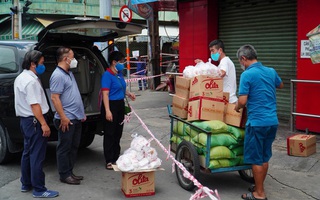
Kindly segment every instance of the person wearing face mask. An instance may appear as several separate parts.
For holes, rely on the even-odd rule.
[[[50,77],[50,83],[51,99],[56,110],[53,122],[58,132],[58,142],[56,150],[58,171],[60,176],[60,181],[67,184],[78,185],[83,180],[83,176],[78,176],[73,173],[73,170],[80,142],[82,129],[82,122],[86,120],[83,103],[74,75],[70,69],[77,67],[77,61],[74,57],[74,53],[72,49],[65,47],[60,47],[57,51],[57,57],[58,65]]]
[[[252,45],[243,45],[237,52],[237,57],[241,65],[245,67],[245,71],[241,74],[239,88],[239,99],[235,107],[235,111],[239,112],[240,109],[247,106],[247,114],[248,118],[246,124],[244,146],[244,163],[252,165],[252,170],[255,183],[256,184],[249,187],[249,193],[242,195],[242,199],[256,199],[267,200],[264,188],[264,183],[268,170],[268,162],[272,155],[272,144],[276,136],[278,125],[276,95],[276,88],[283,88],[283,83],[281,79],[273,68],[263,66],[262,63],[257,61],[257,53],[255,49]]]
[[[226,56],[224,48],[224,42],[218,39],[217,40],[213,40],[209,45],[209,49],[211,53],[211,59],[214,61],[220,62],[219,63],[218,67],[220,71],[220,77],[223,78],[223,92],[228,92],[229,94],[229,102],[232,103],[236,103],[238,99],[237,100],[236,92],[237,88],[236,79],[236,72],[234,63],[231,60],[228,56]],[[194,61],[197,63],[202,61],[198,59],[197,59]]]
[[[46,115],[49,110],[46,97],[39,79],[38,76],[44,73],[45,69],[44,62],[44,58],[41,52],[33,50],[26,53],[22,64],[23,72],[16,78],[14,83],[15,109],[16,115],[20,117],[20,128],[24,138],[24,148],[21,160],[21,192],[27,192],[33,189],[33,197],[55,197],[60,194],[56,191],[48,190],[45,186],[45,175],[43,171],[43,163],[45,159],[47,143],[47,139],[51,133],[50,129],[47,123],[47,119]]]
[[[135,101],[135,95],[132,93],[126,90],[126,83],[123,76],[122,71],[124,68],[124,55],[118,51],[114,51],[109,55],[108,61],[110,65],[105,72],[102,77],[101,82],[101,92],[102,96],[101,111],[101,115],[103,119],[104,123],[104,139],[103,144],[105,161],[106,165],[106,169],[111,170],[113,169],[112,166],[116,162],[119,157],[121,148],[120,145],[120,140],[122,136],[123,129],[124,111],[125,102],[124,101],[126,94],[131,100]]]

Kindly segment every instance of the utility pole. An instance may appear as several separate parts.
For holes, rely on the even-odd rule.
[[[98,1],[100,2],[99,6],[100,10],[100,18],[108,20],[111,20],[112,18],[112,13],[111,0],[102,0]]]
[[[20,39],[21,28],[19,26],[21,23],[19,18],[21,18],[21,12],[19,11],[20,9],[19,0],[13,0],[13,7],[10,8],[13,14],[12,17],[12,38],[16,40],[16,39]]]
[[[110,20],[112,19],[111,0],[99,0],[100,16],[101,19],[105,19]],[[108,45],[108,42],[101,42],[101,49],[105,49]],[[103,51],[102,53],[106,60],[108,60],[108,51]]]
[[[153,74],[151,75],[159,75],[160,73],[160,46],[159,33],[159,29],[158,12],[156,11],[152,14],[154,15],[153,20],[154,21],[148,21],[149,35],[151,42],[151,61]],[[161,79],[161,78],[162,77],[157,77],[153,78],[153,87],[150,87],[154,89],[159,85],[160,85]]]
[[[12,18],[12,38],[15,39],[22,39],[22,12],[25,18],[29,9],[29,7],[32,3],[30,0],[26,0],[24,5],[22,8],[21,2],[20,4],[19,0],[13,0],[13,5],[14,6],[10,7]]]

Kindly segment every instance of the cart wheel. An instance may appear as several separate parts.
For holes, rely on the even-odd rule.
[[[200,174],[200,166],[198,154],[196,150],[193,145],[189,142],[185,141],[182,141],[179,145],[177,149],[176,156],[176,160],[181,163],[182,163],[185,168],[197,179],[199,178]],[[178,181],[181,187],[189,191],[193,190],[195,186],[193,182],[183,176],[183,172],[176,164],[175,168]]]
[[[240,176],[241,176],[242,179],[250,183],[254,183],[254,179],[252,169],[249,169],[245,170],[240,170],[238,171]]]

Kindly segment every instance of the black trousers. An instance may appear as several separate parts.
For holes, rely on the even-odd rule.
[[[78,148],[80,144],[81,135],[82,131],[82,122],[79,120],[72,120],[70,121],[74,124],[73,125],[69,125],[69,130],[64,132],[62,132],[61,128],[59,128],[61,121],[61,120],[55,118],[53,121],[55,126],[58,131],[58,143],[56,148],[57,164],[60,177],[60,179],[64,180],[72,174],[78,151]]]
[[[105,162],[108,163],[116,162],[120,155],[121,148],[120,145],[120,140],[122,136],[123,128],[123,124],[121,125],[124,119],[124,100],[110,100],[109,103],[110,110],[112,114],[113,118],[112,122],[106,120],[106,115],[105,108],[103,103],[102,101],[101,112],[101,116],[103,120],[104,124],[104,138],[103,143]]]

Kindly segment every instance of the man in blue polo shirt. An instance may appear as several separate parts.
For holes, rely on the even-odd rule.
[[[267,199],[264,189],[264,181],[266,177],[268,169],[268,162],[272,155],[272,144],[276,136],[278,126],[278,122],[276,106],[276,88],[283,88],[283,82],[274,69],[263,66],[260,62],[257,61],[257,53],[252,45],[244,45],[237,51],[237,57],[241,65],[245,70],[241,75],[239,89],[239,98],[235,108],[237,112],[246,105],[247,107],[248,119],[246,125],[244,147],[244,163],[252,164],[252,168],[255,184],[249,188],[249,193],[241,195],[243,199]]]
[[[57,55],[58,65],[52,74],[50,80],[51,99],[57,112],[55,113],[54,120],[54,124],[58,131],[57,158],[57,164],[61,182],[69,184],[78,185],[83,180],[83,176],[76,176],[73,172],[73,170],[80,142],[82,130],[82,122],[86,120],[83,102],[74,76],[70,69],[77,67],[77,61],[74,57],[74,53],[71,48],[61,47],[57,51]]]

